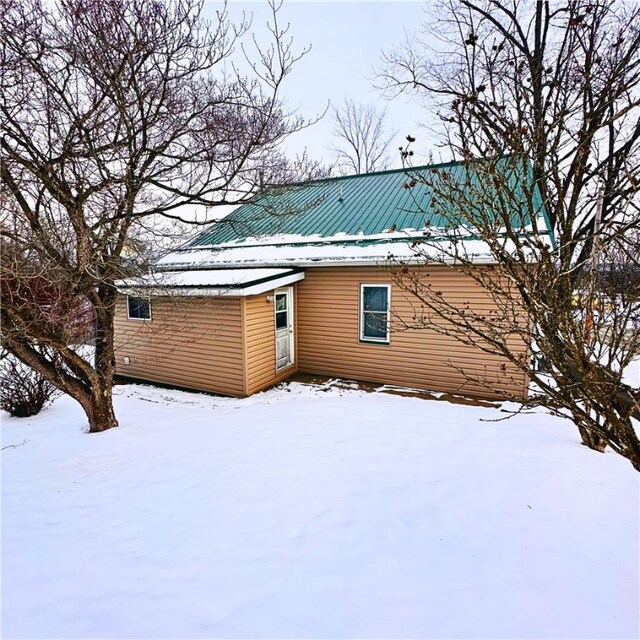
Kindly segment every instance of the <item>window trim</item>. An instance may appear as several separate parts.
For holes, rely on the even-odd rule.
[[[359,327],[359,341],[364,343],[385,344],[390,344],[391,290],[391,285],[384,283],[360,283]],[[386,331],[386,336],[382,338],[369,337],[364,335],[365,325],[364,318],[365,314],[364,303],[364,292],[365,288],[373,288],[386,288],[387,292]],[[383,313],[381,312],[373,312],[376,313]]]
[[[139,296],[127,295],[127,299],[126,303],[127,307],[127,319],[134,321],[152,321],[152,308],[151,301],[149,296]],[[130,308],[129,303],[130,299],[140,299],[148,301],[149,317],[132,317],[130,314]]]

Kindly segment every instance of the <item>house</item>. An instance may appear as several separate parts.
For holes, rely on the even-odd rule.
[[[116,318],[116,355],[118,376],[234,396],[248,396],[300,372],[485,397],[488,390],[470,383],[460,369],[491,374],[506,370],[510,374],[497,378],[495,392],[526,396],[528,379],[507,362],[425,329],[396,330],[393,319],[411,318],[416,301],[394,284],[386,267],[389,254],[411,258],[410,239],[422,235],[426,223],[433,229],[445,223],[429,210],[429,188],[420,182],[408,189],[403,169],[325,179],[263,195],[252,204],[243,205],[182,248],[158,260],[156,274],[122,284]],[[495,304],[471,279],[444,265],[416,265],[416,269],[429,269],[431,282],[449,298],[487,307]],[[420,171],[467,172],[462,164],[448,163],[414,169]],[[491,264],[491,255],[477,251],[477,264]]]

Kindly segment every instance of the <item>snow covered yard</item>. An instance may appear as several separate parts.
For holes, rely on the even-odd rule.
[[[4,638],[636,638],[639,634],[639,483],[631,465],[613,454],[599,455],[579,445],[576,430],[568,423],[539,413],[501,422],[481,422],[496,415],[494,410],[347,389],[310,387],[295,383],[241,401],[135,385],[117,387],[116,405],[121,428],[87,436],[83,416],[74,402],[65,397],[33,419],[2,419],[2,446],[25,444],[2,450],[2,629]]]

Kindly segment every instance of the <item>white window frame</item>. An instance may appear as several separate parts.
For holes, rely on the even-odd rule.
[[[361,342],[368,342],[382,344],[390,344],[390,338],[391,294],[391,285],[383,283],[360,283],[359,328],[359,338]],[[387,288],[386,338],[368,337],[364,335],[365,326],[364,317],[366,312],[364,308],[364,292],[365,288]],[[377,311],[375,313],[382,313]]]
[[[128,320],[137,321],[151,321],[152,317],[152,308],[151,301],[149,296],[139,296],[127,295],[127,302],[126,300],[127,308],[127,316]],[[149,312],[149,317],[147,318],[134,317],[130,316],[130,312],[129,301],[133,298],[147,300],[148,304]]]

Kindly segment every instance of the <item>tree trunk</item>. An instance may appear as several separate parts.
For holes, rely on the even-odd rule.
[[[89,433],[101,432],[114,427],[118,427],[118,424],[113,407],[111,386],[105,389],[95,389],[91,396],[90,404],[83,405],[89,424]]]
[[[107,393],[103,394],[99,393],[92,394],[91,405],[85,409],[89,423],[89,433],[96,433],[119,426],[113,407],[113,401],[110,389]]]
[[[114,333],[114,320],[116,297],[116,290],[111,280],[102,284],[98,288],[99,304],[94,305],[96,316],[95,347],[95,377],[92,381],[91,405],[85,407],[89,424],[89,433],[99,432],[118,426],[118,422],[115,416],[112,391],[115,368]]]
[[[632,419],[619,414],[607,416],[600,415],[594,418],[599,425],[604,425],[603,429],[605,433],[604,437],[593,430],[587,422],[574,414],[574,421],[579,431],[583,444],[593,450],[603,453],[608,445],[616,452],[628,459],[636,470],[640,472],[640,441],[632,423]]]
[[[625,456],[632,464],[637,471],[640,471],[640,439],[635,429],[631,418],[623,418],[616,427],[616,436],[621,445]]]
[[[593,450],[600,452],[604,452],[607,445],[606,441],[599,436],[583,426],[579,424],[577,424],[580,435],[581,436],[582,444]]]

